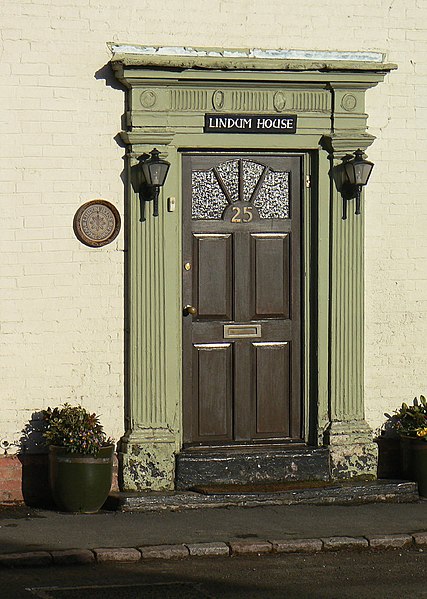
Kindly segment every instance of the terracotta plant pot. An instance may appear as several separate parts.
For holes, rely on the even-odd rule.
[[[101,449],[96,456],[84,454],[76,454],[68,452],[65,448],[56,446],[49,446],[49,475],[50,485],[55,503],[60,510],[71,512],[90,513],[96,513],[106,501],[111,488],[112,481],[114,446],[110,445]]]

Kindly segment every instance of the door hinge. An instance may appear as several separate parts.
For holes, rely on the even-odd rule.
[[[311,188],[311,175],[309,174],[307,174],[305,178],[305,184],[306,188]]]

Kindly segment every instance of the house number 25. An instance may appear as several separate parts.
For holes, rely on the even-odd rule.
[[[231,219],[231,223],[241,223],[239,222],[247,223],[251,222],[253,218],[252,206],[244,206],[243,209],[237,206],[232,206],[232,210],[234,214]]]

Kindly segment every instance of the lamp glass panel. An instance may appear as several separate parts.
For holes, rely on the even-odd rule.
[[[345,171],[348,181],[350,184],[354,184],[355,182],[354,165],[354,161],[350,161],[346,163],[345,162],[344,167]]]
[[[366,185],[373,167],[372,163],[366,162],[360,163],[354,163],[354,183],[357,185]]]
[[[143,164],[143,170],[145,178],[147,184],[153,186],[163,186],[170,164],[163,162],[152,162],[148,161]]]

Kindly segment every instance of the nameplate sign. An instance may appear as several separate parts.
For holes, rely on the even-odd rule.
[[[257,114],[205,114],[205,118],[204,133],[241,133],[284,134],[292,134],[296,133],[297,115]]]

